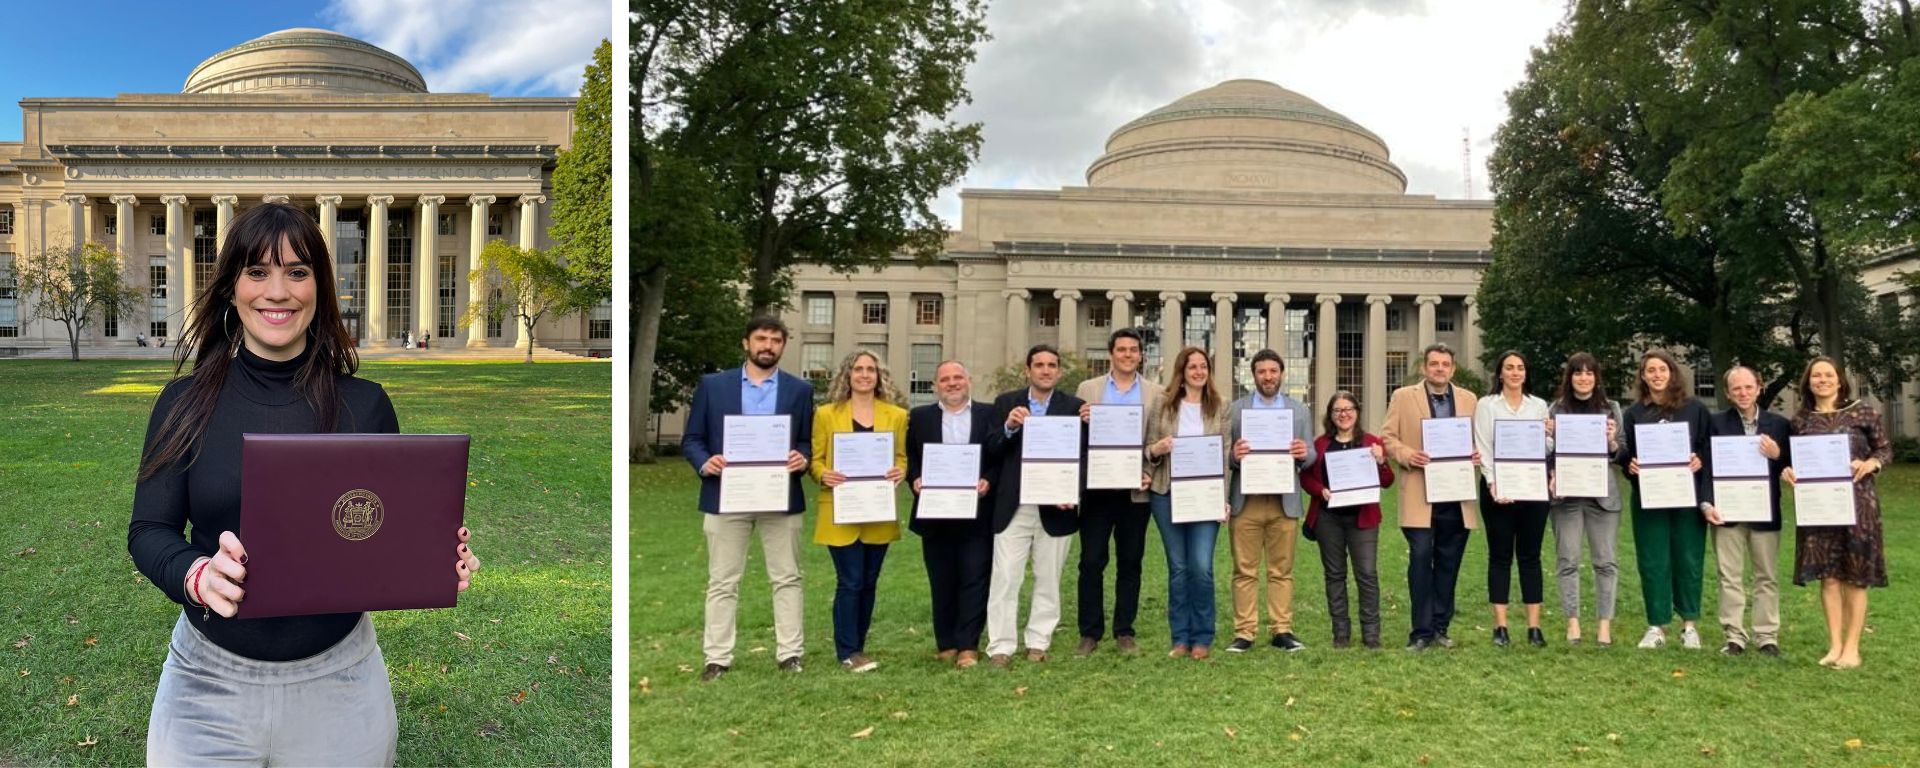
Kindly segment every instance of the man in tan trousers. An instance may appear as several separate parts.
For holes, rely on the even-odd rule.
[[[1408,579],[1411,617],[1408,651],[1422,651],[1431,646],[1453,647],[1447,632],[1454,613],[1455,584],[1471,530],[1478,527],[1477,501],[1428,503],[1425,470],[1431,459],[1424,449],[1422,421],[1431,418],[1471,417],[1478,403],[1475,394],[1452,385],[1455,364],[1452,349],[1438,342],[1423,350],[1423,381],[1394,390],[1380,433],[1389,457],[1399,466],[1404,478],[1399,484],[1399,524],[1409,545]],[[1476,450],[1470,459],[1478,467],[1481,458]]]
[[[1283,358],[1272,349],[1262,349],[1250,360],[1256,390],[1233,402],[1229,413],[1229,428],[1235,471],[1230,491],[1230,539],[1233,556],[1232,598],[1234,613],[1234,639],[1226,650],[1237,653],[1252,649],[1258,628],[1259,598],[1264,590],[1273,647],[1293,653],[1307,647],[1291,633],[1294,557],[1304,507],[1298,481],[1299,468],[1315,461],[1311,416],[1306,405],[1280,392],[1285,371]],[[1253,451],[1241,432],[1241,412],[1252,409],[1289,409],[1292,413],[1293,430],[1289,451],[1294,461],[1295,493],[1244,495],[1238,463]],[[1258,575],[1263,558],[1268,572],[1264,588]]]

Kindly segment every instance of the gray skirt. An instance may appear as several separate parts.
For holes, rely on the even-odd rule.
[[[240,656],[210,643],[183,612],[174,629],[150,716],[146,756],[148,765],[290,765],[335,766],[393,765],[398,723],[391,688],[372,624],[366,614],[346,637],[323,652],[304,659],[284,662],[259,661]]]

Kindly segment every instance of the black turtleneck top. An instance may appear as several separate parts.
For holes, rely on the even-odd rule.
[[[243,433],[309,433],[319,431],[315,409],[293,387],[294,375],[311,355],[311,348],[291,360],[280,362],[263,359],[244,349],[228,363],[228,374],[205,431],[185,460],[137,483],[127,546],[138,569],[172,600],[183,605],[192,626],[221,648],[251,659],[277,662],[304,658],[325,650],[349,634],[361,616],[357,613],[240,620],[210,615],[205,619],[186,593],[183,581],[196,558],[216,554],[221,531],[238,531],[241,499],[241,437]],[[385,391],[375,383],[349,376],[338,379],[337,394],[341,403],[333,432],[398,433],[397,416]],[[145,446],[150,451],[158,440],[161,425],[189,388],[194,373],[170,382],[161,392],[150,418]]]

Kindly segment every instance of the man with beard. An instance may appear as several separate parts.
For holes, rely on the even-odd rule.
[[[1081,522],[1082,553],[1080,558],[1077,609],[1080,639],[1074,655],[1084,657],[1093,653],[1106,630],[1103,589],[1110,542],[1116,557],[1112,633],[1120,652],[1131,654],[1138,651],[1133,624],[1138,610],[1146,536],[1151,517],[1144,490],[1088,490],[1085,494]],[[1133,328],[1120,328],[1111,333],[1107,348],[1111,367],[1108,374],[1082,381],[1075,393],[1084,403],[1080,408],[1083,422],[1089,421],[1093,404],[1142,406],[1143,411],[1161,396],[1162,386],[1139,375],[1142,358],[1141,334]]]
[[[742,340],[747,359],[742,367],[703,376],[695,391],[682,443],[682,453],[702,478],[699,508],[705,513],[703,527],[709,553],[709,578],[705,608],[703,681],[714,681],[730,670],[735,639],[735,618],[739,588],[752,535],[758,531],[773,595],[777,667],[785,672],[801,672],[803,647],[802,576],[799,561],[805,503],[800,480],[811,460],[813,388],[807,381],[776,369],[790,334],[777,318],[757,317],[748,322]],[[718,452],[725,444],[725,417],[729,415],[791,415],[786,469],[790,477],[787,507],[780,511],[719,514],[720,477],[728,458]]]
[[[1291,632],[1294,555],[1300,520],[1304,513],[1298,482],[1298,469],[1315,461],[1311,417],[1306,405],[1280,392],[1285,372],[1284,362],[1275,350],[1261,349],[1250,361],[1256,390],[1232,403],[1229,413],[1230,436],[1235,466],[1253,450],[1241,434],[1241,412],[1252,409],[1286,409],[1292,412],[1293,435],[1288,449],[1294,461],[1295,493],[1248,495],[1241,491],[1241,476],[1236,470],[1230,494],[1230,540],[1234,563],[1232,594],[1234,610],[1234,639],[1227,650],[1236,653],[1250,650],[1257,633],[1260,593],[1265,592],[1272,646],[1291,653],[1306,648]],[[1263,591],[1258,573],[1263,556],[1268,573]]]
[[[1081,400],[1055,390],[1063,372],[1058,351],[1045,343],[1029,349],[1025,363],[1029,386],[1001,394],[994,401],[993,421],[986,452],[999,458],[994,484],[993,559],[987,614],[989,662],[999,668],[1007,667],[1020,642],[1018,609],[1028,561],[1032,560],[1034,586],[1024,638],[1029,662],[1044,662],[1060,617],[1060,581],[1064,562],[1079,524],[1076,505],[1020,505],[1024,423],[1029,416],[1078,416]],[[1085,481],[1084,450],[1080,475],[1082,489]]]
[[[909,529],[921,536],[932,601],[932,617],[938,658],[963,670],[979,662],[979,641],[986,621],[988,585],[993,554],[992,507],[987,476],[996,459],[984,452],[990,433],[1000,426],[992,420],[992,406],[971,399],[971,374],[960,361],[950,360],[938,364],[935,373],[936,403],[920,406],[910,411],[906,438],[908,463],[906,477],[915,495]],[[924,448],[930,443],[982,445],[974,518],[965,520],[921,519],[919,498],[922,491]]]
[[[1425,467],[1432,461],[1424,446],[1422,420],[1430,418],[1451,418],[1473,415],[1478,402],[1474,393],[1453,386],[1454,358],[1451,347],[1437,342],[1423,350],[1423,381],[1396,389],[1391,395],[1381,434],[1388,455],[1402,468],[1405,478],[1399,485],[1399,522],[1409,546],[1408,576],[1411,622],[1407,651],[1423,651],[1432,646],[1453,647],[1448,631],[1454,614],[1456,581],[1471,530],[1478,527],[1477,501],[1429,502],[1426,495]],[[1481,457],[1476,449],[1470,459],[1478,467]]]
[[[1781,473],[1790,463],[1787,452],[1793,427],[1787,418],[1758,407],[1760,388],[1755,371],[1744,366],[1735,366],[1724,375],[1732,407],[1710,419],[1712,436],[1761,436],[1759,452],[1767,459],[1770,517],[1769,521],[1724,523],[1711,498],[1701,505],[1712,528],[1720,588],[1718,615],[1726,640],[1721,653],[1740,656],[1751,642],[1761,654],[1777,658],[1780,620],[1777,576],[1781,530]],[[1750,562],[1753,571],[1752,634],[1746,632],[1747,594],[1744,574]]]

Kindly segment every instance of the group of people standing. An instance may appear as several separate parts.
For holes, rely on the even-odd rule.
[[[908,483],[915,496],[907,527],[922,538],[937,655],[957,667],[1046,662],[1061,615],[1061,578],[1075,538],[1079,538],[1076,657],[1092,655],[1109,639],[1121,654],[1139,653],[1136,627],[1149,521],[1159,531],[1168,569],[1169,656],[1204,660],[1216,646],[1215,553],[1221,526],[1227,526],[1232,556],[1232,637],[1225,651],[1246,653],[1259,642],[1261,605],[1267,614],[1266,643],[1289,653],[1307,648],[1292,626],[1294,552],[1300,536],[1319,543],[1333,648],[1353,645],[1348,575],[1357,587],[1360,644],[1382,647],[1378,547],[1384,517],[1379,503],[1332,505],[1326,454],[1364,448],[1377,468],[1379,488],[1398,487],[1397,521],[1408,547],[1409,652],[1450,646],[1458,573],[1472,529],[1486,528],[1493,645],[1508,646],[1512,576],[1518,571],[1527,643],[1545,646],[1543,541],[1550,521],[1555,535],[1555,572],[1568,643],[1583,643],[1580,571],[1584,553],[1594,577],[1595,645],[1611,646],[1618,578],[1615,551],[1625,487],[1633,488],[1631,522],[1648,628],[1638,647],[1661,648],[1677,612],[1682,646],[1698,649],[1704,554],[1710,529],[1719,567],[1722,653],[1779,655],[1780,481],[1795,482],[1787,446],[1795,434],[1848,434],[1857,520],[1851,526],[1798,527],[1793,580],[1820,583],[1829,632],[1826,666],[1858,667],[1867,588],[1888,584],[1874,476],[1891,460],[1889,439],[1872,407],[1853,399],[1844,373],[1830,358],[1814,358],[1799,380],[1800,410],[1790,420],[1760,408],[1758,374],[1741,366],[1725,372],[1730,408],[1716,415],[1695,397],[1673,357],[1657,349],[1641,356],[1633,401],[1624,410],[1606,394],[1600,362],[1583,352],[1565,361],[1552,403],[1526,393],[1528,363],[1518,351],[1498,356],[1494,389],[1482,397],[1453,385],[1454,353],[1441,343],[1423,350],[1421,380],[1393,391],[1378,434],[1365,431],[1357,397],[1343,390],[1330,396],[1316,437],[1307,405],[1281,392],[1286,362],[1271,349],[1252,356],[1253,391],[1230,402],[1200,347],[1180,349],[1164,385],[1142,376],[1143,342],[1138,330],[1119,328],[1108,339],[1109,372],[1061,392],[1062,356],[1051,345],[1034,345],[1023,360],[1027,386],[977,402],[967,367],[949,359],[935,370],[935,402],[909,410],[879,355],[861,349],[843,360],[818,408],[809,382],[777,369],[789,332],[777,319],[756,318],[746,328],[744,366],[703,377],[694,397],[682,449],[703,480],[700,502],[709,552],[704,681],[731,670],[738,588],[751,535],[759,533],[772,586],[779,669],[798,672],[802,667],[800,531],[806,504],[800,478],[805,473],[820,485],[813,542],[828,546],[837,575],[832,611],[836,657],[851,672],[877,669],[865,646],[887,547],[901,536],[897,521],[836,524],[832,490],[848,480],[832,467],[835,434],[890,431],[895,455],[885,480]],[[1084,464],[1076,504],[1021,504],[1023,426],[1034,416],[1091,418],[1094,405],[1131,405],[1143,408],[1140,485],[1130,489],[1088,489]],[[1605,415],[1608,470],[1604,495],[1521,500],[1502,492],[1492,455],[1497,420],[1542,421],[1550,446],[1556,416]],[[773,512],[719,513],[726,415],[790,415],[787,508]],[[1769,468],[1770,521],[1725,522],[1714,503],[1709,440],[1722,435],[1755,436]],[[1697,508],[1646,508],[1641,502],[1634,425],[1687,423]],[[1221,435],[1228,480],[1219,519],[1175,519],[1170,466],[1175,438]],[[1300,493],[1244,493],[1237,466],[1253,449],[1240,432],[1244,410],[1288,409],[1295,432],[1289,446]],[[972,519],[922,519],[922,451],[931,443],[978,445],[981,458]],[[1429,501],[1423,421],[1456,417],[1472,417],[1478,499]],[[1024,629],[1017,611],[1029,571],[1033,585]],[[1111,614],[1106,591],[1108,565],[1115,570]]]

